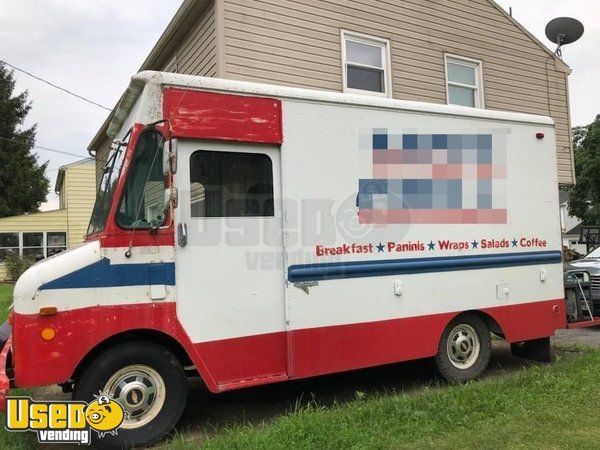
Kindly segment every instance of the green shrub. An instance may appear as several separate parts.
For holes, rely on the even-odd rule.
[[[7,255],[4,261],[6,265],[7,272],[7,276],[9,281],[16,281],[21,275],[26,270],[35,262],[33,259],[25,257],[21,257],[15,254]]]
[[[576,251],[571,249],[569,249],[565,246],[564,245],[562,249],[563,251],[563,257],[565,262],[569,262],[582,258],[583,256]]]

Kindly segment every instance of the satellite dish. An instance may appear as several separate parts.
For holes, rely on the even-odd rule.
[[[555,52],[557,56],[562,58],[561,46],[572,43],[580,39],[584,32],[584,27],[582,23],[576,19],[567,17],[560,17],[552,20],[546,25],[545,32],[547,38],[551,41],[557,44],[557,48]]]

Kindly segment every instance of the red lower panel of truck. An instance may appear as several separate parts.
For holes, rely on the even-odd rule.
[[[187,351],[209,389],[216,392],[291,378],[299,378],[433,356],[436,352],[440,337],[447,324],[458,312],[372,322],[294,330],[288,334],[281,332],[192,344],[177,319],[174,303],[92,307],[62,312],[53,316],[23,315],[15,314],[13,321],[13,358],[17,385],[24,387],[60,383],[69,379],[77,366],[91,350],[104,341],[120,333],[136,330],[154,330],[173,337]],[[558,299],[546,301],[482,309],[499,324],[510,343],[550,336],[558,329],[565,327],[564,300]],[[47,341],[41,338],[43,328],[53,328],[56,333],[54,339]],[[288,348],[291,355],[288,368]]]

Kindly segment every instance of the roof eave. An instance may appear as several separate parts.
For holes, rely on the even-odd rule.
[[[58,171],[58,173],[55,185],[54,192],[58,194],[64,181],[65,168],[64,167],[60,167]]]
[[[207,6],[212,0],[185,0],[180,7],[140,67],[139,71],[148,70],[158,70],[167,64],[168,60],[172,53],[180,42],[180,38],[186,35],[189,30],[197,23],[197,19],[205,11]]]
[[[174,16],[142,64],[138,72],[146,70],[160,70],[167,64],[168,59],[176,48],[180,41],[195,24],[197,24],[197,20],[213,0],[185,0],[179,8]],[[90,142],[87,149],[90,156],[95,157],[95,152],[99,145],[106,139],[108,128],[113,119],[118,106],[123,101],[123,96],[121,96],[114,107]]]
[[[561,59],[537,38],[530,32],[519,22],[503,8],[494,0],[488,0],[490,4],[491,4],[524,33],[545,52],[554,59],[556,69],[561,71],[570,75],[572,73],[572,69]]]
[[[90,156],[95,158],[96,156],[95,152],[102,141],[106,139],[107,135],[106,131],[113,118],[117,108],[121,101],[122,97],[121,97],[107,117],[101,126],[92,139],[87,148],[88,153]]]

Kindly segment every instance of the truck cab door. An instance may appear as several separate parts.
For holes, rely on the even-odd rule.
[[[222,390],[255,383],[259,380],[287,377],[281,199],[280,150],[278,146],[256,145],[205,141],[179,140],[178,145],[178,168],[174,179],[180,195],[175,217],[178,236],[175,243],[177,308],[178,317],[204,364]]]

